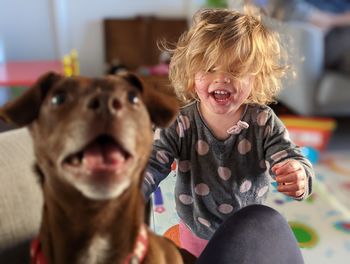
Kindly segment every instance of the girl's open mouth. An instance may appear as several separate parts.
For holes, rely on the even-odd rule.
[[[220,102],[225,102],[231,97],[231,93],[223,90],[216,90],[212,92],[211,91],[210,96],[213,98],[217,101]]]

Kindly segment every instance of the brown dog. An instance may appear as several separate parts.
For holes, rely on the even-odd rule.
[[[152,124],[163,127],[169,124],[177,112],[178,105],[176,99],[168,95],[162,95],[153,91],[132,74],[99,78],[70,77],[69,79],[51,72],[40,78],[25,94],[0,109],[0,116],[21,126],[28,125],[33,139],[38,171],[42,182],[44,200],[43,217],[39,237],[33,244],[32,251],[35,259],[41,259],[50,264],[85,263],[152,263],[159,264],[194,262],[190,255],[185,261],[176,247],[172,242],[149,231],[144,224],[144,205],[143,196],[140,190],[144,172],[152,146]]]

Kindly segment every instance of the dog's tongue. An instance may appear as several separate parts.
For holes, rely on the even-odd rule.
[[[112,143],[104,144],[93,143],[93,144],[89,146],[84,150],[83,157],[83,163],[88,170],[94,170],[92,171],[101,170],[113,170],[118,168],[118,166],[122,164],[125,160],[125,158],[121,151],[117,145]]]

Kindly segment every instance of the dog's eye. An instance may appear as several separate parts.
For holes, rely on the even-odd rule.
[[[62,105],[66,100],[66,95],[63,93],[58,93],[54,95],[51,99],[51,104],[56,105]]]
[[[140,99],[137,93],[132,91],[128,93],[128,101],[133,104],[137,104],[140,100]]]

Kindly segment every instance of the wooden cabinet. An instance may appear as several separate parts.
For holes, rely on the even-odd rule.
[[[104,20],[105,61],[108,66],[116,59],[129,70],[135,71],[141,66],[152,66],[159,63],[159,57],[161,52],[156,43],[164,39],[168,42],[175,44],[180,36],[187,28],[187,20],[184,18],[169,18],[141,17],[122,19],[108,18]],[[151,75],[142,77],[146,82],[152,85],[157,89],[167,92],[172,92],[171,86],[167,76]]]
[[[143,65],[156,65],[159,61],[160,51],[156,43],[161,39],[165,39],[169,42],[176,43],[179,37],[187,28],[187,21],[185,18],[181,19],[162,18],[152,17],[135,17],[137,18],[125,19],[120,19],[108,18],[104,20],[105,61],[108,64],[112,63],[116,58],[129,69],[134,70]]]

